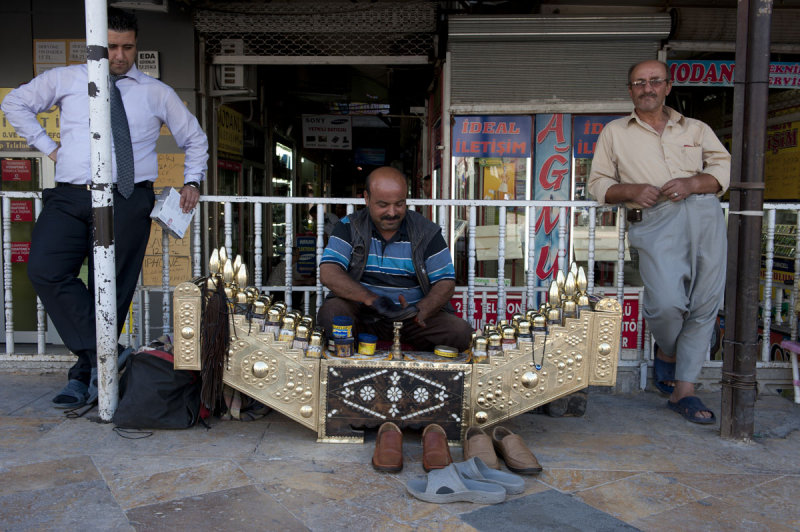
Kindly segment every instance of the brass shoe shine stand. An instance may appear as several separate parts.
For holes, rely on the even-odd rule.
[[[616,298],[593,299],[586,295],[586,274],[573,265],[567,277],[561,271],[551,285],[546,305],[475,333],[472,352],[449,359],[431,354],[402,353],[399,338],[401,323],[395,323],[395,340],[390,352],[376,352],[374,356],[339,358],[328,353],[309,317],[286,314],[281,302],[270,306],[271,300],[253,287],[244,288],[248,278],[239,257],[232,264],[222,249],[212,255],[210,276],[178,285],[174,293],[175,369],[201,370],[202,363],[200,344],[204,284],[212,288],[223,282],[230,311],[230,343],[223,374],[223,383],[253,398],[314,431],[321,442],[363,442],[363,432],[352,427],[374,427],[388,420],[402,426],[420,427],[434,422],[443,426],[452,444],[461,440],[468,426],[488,427],[591,385],[614,386],[620,347],[622,312]]]

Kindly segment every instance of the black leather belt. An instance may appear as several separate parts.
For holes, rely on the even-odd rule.
[[[87,190],[91,190],[91,184],[75,184],[71,183],[57,182],[55,187],[67,187]],[[134,187],[137,188],[142,188],[153,189],[153,181],[143,181],[135,184]],[[111,189],[116,190],[117,186],[116,184],[113,184]]]

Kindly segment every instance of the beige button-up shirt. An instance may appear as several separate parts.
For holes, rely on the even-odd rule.
[[[659,188],[672,179],[689,177],[702,173],[707,173],[715,177],[721,188],[717,196],[722,195],[728,188],[730,180],[730,155],[710,127],[701,121],[685,117],[673,109],[665,107],[669,113],[669,118],[662,135],[658,134],[650,125],[639,119],[634,110],[629,116],[612,121],[605,126],[598,139],[595,149],[588,184],[588,191],[594,199],[604,205],[607,189],[616,184],[649,184]],[[628,203],[628,207],[642,207],[634,203]]]

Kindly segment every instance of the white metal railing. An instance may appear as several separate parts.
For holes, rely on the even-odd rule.
[[[535,308],[548,287],[538,286],[534,269],[536,254],[534,239],[538,208],[550,207],[559,209],[557,258],[560,268],[566,270],[573,255],[569,238],[577,227],[568,228],[570,209],[585,208],[589,211],[588,226],[579,228],[588,232],[587,266],[588,292],[616,296],[622,305],[626,295],[641,295],[641,287],[625,287],[625,217],[621,213],[618,218],[616,273],[613,286],[596,287],[594,272],[598,203],[588,201],[541,201],[431,200],[409,199],[411,210],[430,205],[447,241],[450,237],[448,231],[453,225],[448,213],[455,207],[464,207],[468,213],[468,224],[464,234],[466,249],[461,259],[466,262],[466,285],[456,287],[456,297],[461,303],[460,311],[478,328],[485,323],[475,315],[486,316],[486,308],[496,305],[498,319],[505,319],[507,298],[521,299],[524,308]],[[232,257],[240,251],[234,249],[234,205],[245,204],[254,206],[250,227],[245,228],[245,233],[254,235],[252,284],[263,291],[284,293],[287,304],[291,306],[293,293],[302,294],[302,311],[315,314],[326,292],[320,282],[318,268],[313,286],[293,286],[294,205],[308,205],[316,220],[316,263],[323,252],[325,207],[345,203],[348,213],[363,205],[363,199],[343,198],[302,198],[223,196],[203,196],[201,203],[209,207],[222,208],[222,234],[218,237]],[[763,331],[771,331],[775,325],[788,326],[786,336],[796,340],[798,332],[795,310],[798,300],[798,275],[790,287],[773,283],[776,215],[791,219],[795,228],[800,224],[800,204],[765,204],[765,256],[762,307]],[[164,235],[162,241],[162,283],[160,287],[139,284],[122,342],[135,346],[148,344],[154,332],[168,335],[171,331],[171,293],[169,263],[169,237]],[[3,283],[5,330],[5,354],[16,353],[11,248],[11,217],[10,200],[16,198],[33,199],[36,218],[41,210],[41,192],[0,192],[2,200]],[[478,208],[498,208],[497,285],[490,287],[476,286],[476,229]],[[276,286],[264,283],[265,252],[262,243],[266,226],[264,214],[269,205],[284,205],[285,237],[283,259],[286,263],[284,284]],[[523,236],[526,269],[522,286],[505,286],[507,208],[517,208],[525,213],[526,230]],[[192,220],[191,273],[196,277],[206,273],[210,250],[202,248],[200,208]],[[622,346],[634,352],[638,361],[651,362],[652,356],[639,305],[638,316],[626,318],[630,328],[636,328],[636,345]],[[43,354],[57,348],[45,342],[46,314],[37,297],[36,353]],[[795,230],[790,234],[794,240],[792,252],[794,271],[800,271],[800,233]],[[762,345],[761,363],[774,365],[768,333]],[[160,297],[161,325],[155,325],[152,319],[154,299]],[[782,227],[781,238],[785,245],[788,224],[778,224]],[[789,311],[785,317],[781,306],[788,297]],[[773,313],[773,304],[779,305]]]

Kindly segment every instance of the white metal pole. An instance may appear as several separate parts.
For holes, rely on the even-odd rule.
[[[96,336],[98,383],[98,406],[101,421],[110,422],[118,403],[116,289],[111,158],[111,125],[110,116],[107,13],[106,0],[85,0],[89,108],[90,152],[92,175],[92,208],[94,220],[93,254],[96,320]]]

